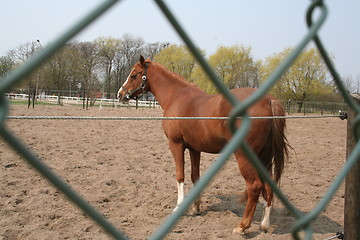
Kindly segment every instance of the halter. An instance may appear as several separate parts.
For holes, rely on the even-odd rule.
[[[132,99],[136,100],[138,98],[136,97],[131,96],[136,92],[140,90],[142,90],[143,93],[146,86],[147,74],[148,64],[150,63],[145,63],[145,65],[142,77],[142,82],[139,87],[131,91],[128,91],[123,85],[122,87],[125,91],[126,97],[128,100]]]

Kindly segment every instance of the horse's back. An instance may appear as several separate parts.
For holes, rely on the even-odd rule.
[[[209,104],[210,102],[202,104],[206,108],[204,108],[206,112],[212,112],[213,116],[220,117],[225,117],[229,116],[234,106],[229,103],[229,102],[223,95],[219,94],[220,95],[213,95],[214,97],[213,102],[217,104]],[[267,94],[264,96],[247,110],[249,116],[254,117],[261,117],[272,116],[271,107],[271,101],[277,100],[271,95]],[[231,93],[241,102],[245,101],[249,97],[254,94],[257,89],[255,88],[237,88],[235,89],[231,89]]]
[[[276,100],[272,95],[268,94],[264,96],[254,104],[248,109],[248,114],[252,117],[261,117],[272,116],[271,105],[271,101],[276,101]],[[243,101],[255,93],[258,90],[255,88],[238,88],[236,89],[232,89],[231,92],[241,101]]]
[[[196,119],[192,120],[167,120],[163,121],[163,127],[166,134],[170,141],[182,142],[187,147],[199,151],[214,153],[218,153],[231,138],[231,134],[227,125],[227,121],[223,119],[211,120],[201,120]],[[168,109],[164,110],[164,116],[189,117],[228,117],[233,106],[221,95],[216,95],[200,94],[197,96],[182,96]],[[267,95],[249,109],[250,116],[271,116],[271,109],[270,100],[273,99],[270,95]],[[255,135],[263,135],[266,137],[271,122],[267,119],[262,120],[258,120],[252,124],[249,134],[249,139],[251,142]],[[249,87],[230,90],[242,102],[257,90]],[[239,120],[239,125],[242,123]]]

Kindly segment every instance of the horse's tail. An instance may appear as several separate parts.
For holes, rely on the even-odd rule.
[[[276,183],[279,183],[284,167],[284,165],[289,156],[289,148],[291,148],[285,135],[286,122],[284,118],[274,118],[272,123],[272,127],[266,143],[262,150],[260,151],[259,156],[265,166],[271,174]],[[272,116],[285,116],[284,110],[279,100],[270,100],[270,103],[272,112]]]
[[[289,144],[285,134],[286,123],[284,118],[274,118],[272,121],[272,125],[270,133],[263,148],[261,150],[258,156],[261,160],[277,184],[279,184],[284,167],[284,165],[289,156],[289,148],[293,149]],[[280,102],[277,100],[272,99],[270,102],[272,114],[273,117],[280,116],[285,116],[284,110]],[[248,196],[246,190],[240,197],[240,202],[245,202]]]
[[[270,133],[263,148],[262,148],[258,156],[277,184],[279,183],[282,175],[285,163],[289,156],[289,148],[291,148],[285,135],[286,122],[284,118],[273,118],[272,121],[272,125]],[[270,102],[272,114],[273,117],[280,116],[280,117],[285,116],[285,112],[279,100],[272,99]],[[247,195],[246,190],[240,198],[241,203],[247,201]]]

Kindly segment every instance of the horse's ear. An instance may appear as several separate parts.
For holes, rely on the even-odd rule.
[[[145,60],[143,56],[141,54],[140,56],[140,60],[139,60],[141,65],[144,65],[145,64]]]

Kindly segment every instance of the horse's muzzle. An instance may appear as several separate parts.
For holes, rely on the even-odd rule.
[[[118,96],[118,98],[119,102],[126,103],[132,98],[126,93],[124,95],[119,93]]]
[[[122,99],[122,94],[118,93],[117,98],[120,103]]]

